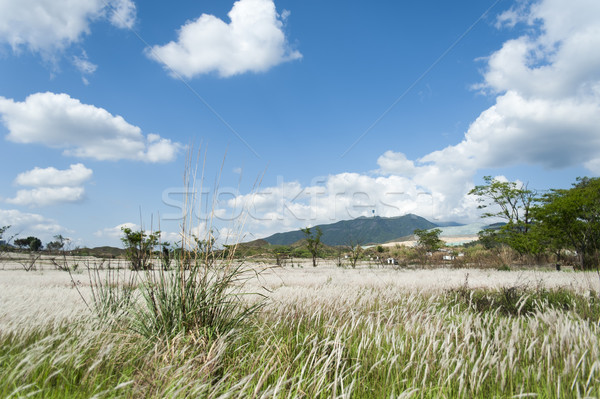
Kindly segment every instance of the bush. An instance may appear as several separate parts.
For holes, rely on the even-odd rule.
[[[581,295],[565,288],[548,289],[544,288],[533,289],[523,286],[502,287],[496,290],[488,289],[470,289],[465,283],[463,287],[449,291],[448,295],[450,306],[459,305],[465,306],[478,313],[498,312],[503,315],[516,317],[532,315],[537,312],[543,312],[548,309],[555,309],[563,311],[573,311],[584,319],[597,324],[600,319],[600,298],[597,293],[593,292],[588,296]]]
[[[131,228],[123,227],[122,230],[124,236],[121,239],[125,247],[127,259],[130,261],[132,270],[148,270],[152,268],[151,260],[154,249],[159,244],[160,230],[153,233],[147,233],[141,229],[138,231],[133,231]]]

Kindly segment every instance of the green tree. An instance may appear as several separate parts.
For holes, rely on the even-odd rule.
[[[70,239],[62,236],[61,234],[53,236],[55,241],[50,242],[46,245],[46,249],[52,252],[57,252],[63,250],[63,249],[68,242],[70,242]]]
[[[486,235],[487,240],[497,240],[510,246],[522,255],[526,253],[535,253],[540,250],[540,246],[535,235],[528,234],[532,224],[532,210],[537,200],[537,194],[534,190],[530,190],[527,186],[516,182],[502,181],[495,179],[490,176],[484,176],[485,185],[476,186],[468,194],[476,196],[479,203],[479,209],[488,209],[482,214],[482,218],[493,218],[503,220],[506,224],[496,231],[489,231]]]
[[[438,250],[444,246],[444,241],[439,238],[441,231],[440,229],[433,229],[429,230],[421,229],[415,229],[414,233],[417,238],[417,246],[423,249],[427,252],[434,252]]]
[[[313,263],[313,267],[317,266],[316,260],[319,255],[319,252],[322,245],[321,240],[322,232],[319,226],[316,226],[314,234],[309,227],[301,229],[305,237],[307,244],[307,248],[311,255]]]
[[[273,248],[272,251],[276,259],[276,262],[277,266],[281,266],[285,265],[285,260],[287,260],[292,252],[292,248],[288,246],[282,245],[278,245]]]
[[[350,264],[352,268],[355,268],[358,260],[360,257],[363,251],[363,249],[359,240],[348,240],[346,247],[350,253]]]
[[[3,237],[5,232],[12,226],[8,225],[6,226],[4,226],[0,227],[0,250],[4,250],[8,248],[8,245],[10,241],[10,238],[9,240],[5,240]]]
[[[39,251],[43,247],[42,242],[39,238],[32,236],[30,236],[26,238],[16,239],[14,242],[18,247],[22,249],[27,248],[32,251],[35,252]]]
[[[542,196],[540,205],[533,209],[533,214],[536,222],[536,228],[540,230],[540,235],[544,237],[549,247],[556,251],[569,248],[577,251],[582,269],[588,270],[598,265],[598,254],[600,250],[600,178],[586,178],[578,178],[572,189],[554,189]]]
[[[142,230],[138,231],[133,231],[131,228],[123,227],[122,230],[124,236],[121,239],[124,245],[126,252],[126,257],[130,261],[132,270],[150,270],[152,267],[151,259],[154,248],[158,245],[160,236],[160,230],[152,233],[147,233]]]
[[[19,238],[14,240],[14,244],[21,249],[23,249],[27,247],[29,247],[29,241],[25,238]]]

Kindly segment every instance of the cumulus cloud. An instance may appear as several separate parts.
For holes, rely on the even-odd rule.
[[[76,164],[70,166],[69,170],[59,170],[53,167],[45,168],[38,168],[19,174],[15,180],[16,185],[34,187],[34,189],[29,189],[19,190],[14,198],[5,199],[5,202],[17,205],[26,206],[45,206],[63,203],[68,203],[81,202],[85,197],[85,190],[82,185],[92,177],[93,171],[87,168],[82,164]]]
[[[21,235],[34,234],[39,234],[52,235],[66,231],[68,230],[58,224],[55,220],[47,218],[41,215],[32,213],[26,213],[12,209],[0,209],[0,225],[9,225],[11,226],[10,230],[6,233],[5,238],[17,234]]]
[[[290,13],[285,11],[282,16],[278,15],[273,0],[238,0],[228,14],[231,22],[227,23],[212,15],[202,14],[198,19],[188,22],[179,29],[177,41],[172,41],[162,46],[157,45],[147,49],[147,56],[165,65],[167,70],[188,78],[215,71],[222,77],[227,77],[248,72],[263,72],[281,63],[301,58],[301,54],[290,47],[283,31],[283,21]]]
[[[450,203],[440,192],[432,191],[426,187],[416,183],[415,179],[393,174],[386,175],[350,173],[341,173],[314,179],[309,185],[303,185],[296,181],[285,181],[282,177],[276,186],[263,188],[255,193],[234,196],[233,198],[219,193],[220,197],[230,199],[217,203],[217,208],[214,213],[214,220],[225,223],[240,222],[246,231],[251,231],[258,238],[277,232],[371,215],[391,217],[412,213],[425,217],[433,221],[459,218],[463,220],[469,216],[466,212],[472,205],[466,202]],[[423,171],[422,176],[427,177],[427,173]]]
[[[122,228],[128,228],[135,231],[140,228],[137,224],[128,222],[112,227],[110,227],[99,230],[94,233],[95,236],[101,238],[106,238],[117,239],[123,236]]]
[[[9,131],[6,139],[18,143],[36,143],[63,150],[64,155],[101,160],[109,160],[114,161],[124,159],[152,162],[168,162],[173,160],[182,146],[155,134],[143,135],[140,128],[130,124],[120,116],[114,116],[104,109],[82,103],[66,94],[58,94],[48,92],[32,94],[22,102],[0,97],[0,113],[2,121]]]
[[[552,169],[583,166],[595,174],[600,174],[600,44],[600,2],[593,0],[543,0],[536,2],[518,2],[517,6],[499,16],[497,27],[504,29],[514,29],[524,24],[526,34],[508,41],[487,58],[482,83],[475,87],[485,94],[496,96],[495,104],[481,113],[469,127],[462,141],[411,161],[402,152],[387,151],[378,158],[378,169],[369,174],[346,173],[328,176],[306,185],[295,182],[282,182],[275,187],[266,188],[253,195],[239,196],[227,206],[231,208],[236,201],[245,203],[249,215],[247,228],[261,236],[284,230],[370,215],[373,208],[379,216],[393,216],[414,213],[433,220],[475,221],[478,217],[477,202],[467,193],[473,188],[473,179],[480,169],[497,169],[519,165],[534,165]]]
[[[82,163],[70,165],[70,169],[64,170],[59,170],[53,167],[43,168],[37,167],[30,171],[20,173],[15,180],[15,183],[22,186],[31,186],[36,187],[47,186],[51,187],[64,186],[72,187],[81,185],[92,177],[93,170],[86,168]]]
[[[11,46],[15,52],[23,48],[48,56],[57,51],[62,51],[72,44],[80,41],[83,36],[90,33],[90,23],[102,19],[108,19],[110,23],[119,28],[131,28],[135,22],[136,16],[135,3],[131,0],[58,0],[21,0],[17,1],[0,1],[0,43],[5,43]]]
[[[424,161],[469,157],[475,167],[495,167],[522,164],[537,164],[551,169],[584,164],[592,173],[600,173],[597,166],[600,162],[600,54],[597,50],[600,46],[600,3],[594,0],[575,0],[568,3],[555,0],[543,0],[526,7],[522,5],[499,16],[499,25],[510,26],[525,23],[531,29],[528,34],[508,41],[488,58],[483,81],[477,88],[498,95],[495,105],[481,114],[472,124],[461,143],[424,157]]]
[[[25,190],[19,190],[14,198],[10,198],[5,200],[8,203],[24,206],[34,206],[38,207],[70,202],[80,202],[84,199],[85,189],[82,187],[42,187],[37,189]]]

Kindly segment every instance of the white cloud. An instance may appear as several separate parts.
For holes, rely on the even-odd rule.
[[[59,233],[63,233],[68,230],[59,225],[55,220],[49,219],[39,214],[27,213],[12,209],[0,209],[0,226],[10,225],[11,227],[9,231],[5,235],[5,239],[15,234],[22,236],[41,234],[49,236]]]
[[[136,19],[136,8],[135,3],[131,0],[113,0],[110,4],[111,11],[110,12],[110,22],[115,26],[119,28],[125,29],[129,29],[133,27],[135,23]]]
[[[81,186],[92,177],[93,171],[87,168],[82,164],[74,164],[67,170],[59,170],[53,167],[43,168],[37,167],[30,171],[24,172],[18,175],[15,181],[16,185],[35,187],[34,189],[19,190],[14,198],[5,199],[5,202],[17,205],[26,206],[45,206],[63,203],[68,203],[81,202],[85,197],[85,189]]]
[[[30,190],[19,190],[14,198],[7,199],[4,201],[15,205],[28,206],[45,206],[71,202],[81,202],[84,198],[85,191],[83,187],[42,187]]]
[[[97,0],[21,0],[17,1],[3,0],[0,3],[0,43],[4,42],[10,45],[14,51],[18,51],[23,47],[46,56],[51,56],[54,52],[63,50],[72,44],[80,41],[83,36],[90,33],[90,26],[91,22],[107,17],[113,25],[119,28],[130,28],[134,24],[136,17],[135,3],[131,0],[115,0],[111,1]]]
[[[600,164],[600,51],[600,2],[593,0],[575,0],[568,2],[553,0],[542,0],[526,8],[522,4],[499,16],[499,25],[513,26],[523,22],[528,24],[528,34],[507,42],[489,57],[483,83],[476,87],[499,95],[495,105],[485,111],[473,122],[461,143],[425,156],[422,161],[466,163],[472,168],[497,167],[525,164],[541,165],[547,168],[555,168],[584,165],[594,172],[599,171],[594,165]]]
[[[43,168],[37,167],[30,171],[20,173],[15,180],[15,183],[22,186],[45,187],[54,187],[65,186],[69,187],[80,186],[92,177],[93,170],[86,168],[82,163],[70,165],[70,169],[64,170],[59,170],[53,167]]]
[[[283,31],[283,20],[289,16],[289,12],[284,12],[283,16],[278,16],[273,0],[238,0],[229,13],[230,24],[211,15],[203,14],[196,20],[188,22],[179,29],[177,41],[172,41],[163,46],[154,46],[146,51],[149,57],[165,65],[165,69],[188,78],[215,71],[223,78],[247,72],[263,72],[281,63],[301,58],[302,54],[290,48]]]
[[[97,66],[89,61],[87,55],[84,51],[81,56],[73,56],[73,63],[76,67],[82,74],[87,75],[93,74],[97,70]]]
[[[217,205],[218,209],[214,212],[215,220],[231,223],[231,215],[238,215],[236,221],[244,225],[244,231],[252,232],[256,238],[266,236],[273,233],[326,223],[373,215],[390,217],[413,213],[432,220],[464,220],[477,217],[471,212],[477,205],[464,197],[464,187],[455,190],[461,193],[450,199],[441,184],[453,185],[444,181],[442,176],[438,180],[432,179],[430,175],[437,176],[428,166],[414,168],[415,175],[411,178],[393,174],[382,176],[353,173],[343,173],[315,179],[306,187],[297,182],[286,182],[281,178],[277,186],[264,188],[253,194],[239,195],[232,199]],[[395,154],[388,152],[385,156],[402,158],[403,154]],[[450,192],[454,191],[454,187],[450,187]],[[235,207],[238,211],[232,212]]]
[[[165,162],[172,161],[183,146],[178,143],[174,143],[155,134],[151,134],[146,138],[139,127],[129,124],[120,116],[114,116],[104,109],[82,103],[66,94],[58,94],[48,92],[33,94],[27,97],[23,103],[0,97],[0,112],[2,121],[9,131],[6,139],[19,143],[33,143],[42,144],[52,148],[64,149],[63,154],[76,157],[115,161],[120,159],[139,160],[147,162]]]
[[[413,161],[408,160],[404,154],[392,151],[388,151],[378,158],[377,162],[380,167],[380,172],[384,174],[395,174],[407,177],[412,177],[415,173],[415,165]]]
[[[128,228],[134,230],[140,229],[135,223],[127,222],[113,227],[106,228],[99,230],[94,233],[95,236],[101,238],[109,238],[113,239],[120,238],[123,236],[122,228]]]
[[[81,55],[72,57],[72,62],[75,67],[79,70],[82,75],[82,80],[85,85],[90,84],[86,76],[92,75],[96,70],[98,66],[90,62],[88,58],[87,54],[84,50]]]
[[[470,127],[461,143],[430,154],[422,158],[423,162],[449,163],[466,166],[470,168],[494,168],[524,164],[540,165],[547,168],[559,168],[592,163],[600,158],[600,102],[596,103],[575,98],[554,99],[534,98],[527,99],[516,92],[511,91],[497,98],[495,105],[481,114]]]

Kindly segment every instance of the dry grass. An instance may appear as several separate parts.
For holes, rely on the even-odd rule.
[[[114,397],[367,397],[510,397],[529,394],[544,397],[597,397],[600,393],[600,333],[598,319],[583,318],[574,303],[563,309],[538,298],[535,309],[526,315],[510,316],[494,310],[483,312],[452,299],[458,289],[468,299],[480,291],[517,287],[526,296],[535,296],[537,291],[560,289],[591,301],[597,300],[600,283],[595,273],[439,269],[433,270],[341,269],[324,262],[318,268],[268,268],[247,283],[246,290],[268,295],[267,304],[249,327],[211,338],[193,334],[181,334],[171,339],[141,340],[137,335],[85,318],[90,315],[68,273],[52,270],[26,272],[18,270],[0,271],[0,339],[4,348],[0,353],[0,373],[11,371],[0,379],[0,395],[47,397],[81,396]],[[73,274],[75,282],[84,297],[91,295],[87,274]],[[262,265],[248,265],[261,270]]]

